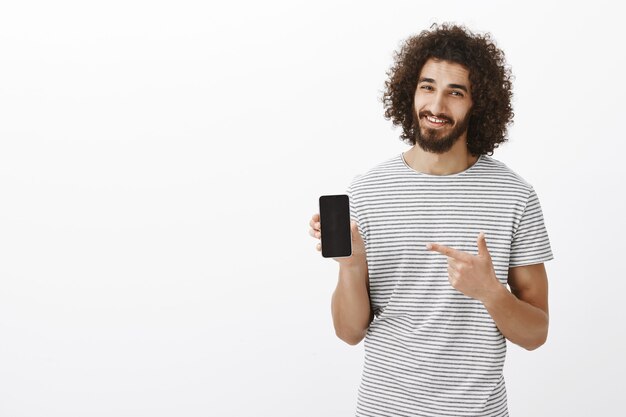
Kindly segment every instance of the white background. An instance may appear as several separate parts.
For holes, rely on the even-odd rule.
[[[493,154],[534,186],[541,201],[555,259],[546,265],[550,282],[551,325],[548,343],[532,353],[510,344],[505,370],[511,416],[569,416],[618,415],[622,410],[625,341],[624,310],[624,109],[625,25],[616,5],[598,0],[584,6],[537,3],[392,1],[388,2],[233,2],[218,7],[202,1],[12,2],[0,6],[0,417],[143,416],[353,416],[363,357],[362,345],[348,346],[334,336],[329,301],[337,279],[337,263],[321,257],[307,229],[320,194],[343,193],[353,177],[408,148],[384,116],[380,97],[394,50],[408,37],[438,22],[459,22],[478,32],[490,32],[505,53],[515,76],[515,124],[506,143]]]

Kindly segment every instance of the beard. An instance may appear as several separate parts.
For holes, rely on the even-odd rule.
[[[452,147],[467,130],[469,124],[470,112],[461,120],[457,122],[445,115],[434,116],[430,111],[423,111],[418,114],[414,108],[413,113],[414,119],[413,123],[415,134],[415,142],[425,151],[440,154],[449,151]],[[420,121],[427,116],[433,116],[445,120],[447,123],[452,125],[452,130],[446,135],[442,133],[439,129],[426,128],[421,126]]]

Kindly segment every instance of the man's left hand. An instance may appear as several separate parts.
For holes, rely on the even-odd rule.
[[[496,276],[491,257],[488,250],[484,233],[481,232],[478,236],[477,242],[478,250],[478,255],[474,255],[442,245],[434,243],[429,243],[426,245],[427,249],[438,252],[448,257],[448,277],[449,281],[454,288],[466,295],[482,302],[499,290],[501,285]]]

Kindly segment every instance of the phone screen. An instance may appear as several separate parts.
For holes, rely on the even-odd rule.
[[[322,257],[348,257],[352,255],[351,239],[349,197],[346,195],[328,195],[319,197],[321,233]]]

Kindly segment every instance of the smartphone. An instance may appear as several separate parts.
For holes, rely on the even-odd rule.
[[[348,257],[352,255],[349,199],[348,195],[323,195],[319,199],[321,234],[322,256],[327,258]]]

